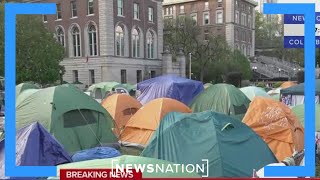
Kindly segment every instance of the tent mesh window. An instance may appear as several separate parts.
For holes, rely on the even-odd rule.
[[[233,105],[234,110],[235,114],[235,115],[244,114],[247,112],[247,107],[245,105],[237,106]]]
[[[65,128],[69,128],[81,126],[85,126],[89,124],[93,124],[97,123],[95,115],[96,117],[99,113],[95,111],[85,109],[81,109],[79,110],[73,110],[63,114],[64,122],[64,126]]]

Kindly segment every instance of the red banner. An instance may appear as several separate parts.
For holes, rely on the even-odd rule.
[[[60,172],[60,180],[71,180],[86,179],[90,180],[115,179],[142,179],[142,172],[137,172],[134,170],[129,170],[119,171],[111,169],[61,169]]]

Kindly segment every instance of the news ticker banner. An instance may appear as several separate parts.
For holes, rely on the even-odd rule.
[[[304,15],[298,14],[285,14],[283,18],[284,26],[284,48],[304,48],[304,24],[305,22]],[[316,15],[315,22],[316,24],[315,29],[316,43],[315,41],[316,47],[316,48],[320,48],[320,1],[314,0],[293,0],[295,1],[289,0],[279,0],[278,3],[315,3],[316,8],[315,9]]]

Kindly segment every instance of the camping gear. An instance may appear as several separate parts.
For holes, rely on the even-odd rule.
[[[271,98],[262,88],[253,86],[249,86],[249,87],[240,88],[240,89],[247,97],[251,102],[253,98],[257,96],[265,97],[270,98]]]
[[[60,173],[60,169],[109,169],[117,167],[126,167],[126,165],[133,167],[144,167],[142,173],[143,178],[200,178],[199,174],[193,173],[189,173],[184,169],[180,169],[181,166],[177,167],[178,171],[176,173],[176,166],[172,163],[167,161],[150,158],[135,156],[124,155],[118,157],[106,159],[102,159],[86,161],[72,163],[61,165],[57,167],[57,177],[52,177],[47,179],[59,179]],[[163,168],[165,170],[169,168],[169,170],[165,173],[161,172]],[[170,166],[173,169],[170,172]],[[160,171],[157,167],[161,167]],[[149,169],[146,167],[152,167]]]
[[[39,89],[39,87],[34,84],[28,83],[20,83],[22,84],[18,84],[16,87],[16,98],[24,91],[30,89]]]
[[[281,88],[283,89],[288,88],[294,86],[296,86],[298,84],[292,81],[288,81],[283,83],[282,83],[280,87]]]
[[[302,126],[304,126],[305,120],[305,113],[304,115],[305,109],[305,105],[301,104],[303,105],[300,105],[296,106],[291,109],[293,112],[298,118],[301,123]],[[316,121],[316,127],[315,127],[317,132],[320,132],[320,104],[316,104],[316,111],[315,109],[316,117],[315,115]]]
[[[16,136],[16,166],[55,166],[61,164],[72,162],[72,161],[68,154],[64,149],[62,145],[52,136],[50,134],[44,127],[37,122],[35,122],[17,131]],[[4,171],[4,148],[5,140],[0,141],[0,168],[1,166],[0,174],[0,178],[3,179],[5,178]],[[10,177],[13,179],[18,179],[14,177]],[[27,178],[20,178],[23,179],[29,179]]]
[[[114,94],[104,99],[101,104],[109,113],[112,117],[115,122],[115,127],[114,132],[116,136],[119,136],[124,127],[130,118],[142,107],[141,103],[134,98],[128,95],[124,94]]]
[[[228,84],[217,84],[215,85],[210,87],[203,92],[195,98],[190,107],[193,111],[194,112],[201,112],[211,110],[233,116],[234,117],[240,120],[242,120],[243,117],[246,112],[248,107],[249,107],[250,100],[246,97],[246,95],[239,90],[239,89],[232,85]]]
[[[43,89],[25,98],[16,108],[16,125],[17,129],[24,127],[36,121],[42,124],[64,147],[69,153],[81,150],[95,147],[102,143],[113,143],[117,141],[117,139],[112,132],[113,124],[112,118],[106,110],[98,103],[93,99],[85,94],[79,89],[66,84],[59,86],[51,87]]]
[[[107,147],[97,147],[89,149],[80,151],[75,153],[72,157],[72,161],[75,162],[90,160],[99,159],[104,159],[116,157],[121,155],[119,151],[113,148]]]
[[[244,118],[243,117],[243,122],[249,126],[268,144],[270,148],[276,156],[279,162],[290,156],[296,151],[300,151],[304,149],[304,129],[298,119],[291,110],[291,109],[284,104],[268,98],[256,97],[251,103],[249,108]]]
[[[154,78],[138,83],[137,88],[141,93],[138,99],[143,105],[155,99],[160,98],[168,98],[175,99],[187,105],[192,101],[194,97],[204,90],[202,82],[179,77],[175,75],[164,75],[166,76],[161,76]]]
[[[242,122],[227,115],[210,111],[205,112],[188,114],[174,112],[166,115],[161,122],[159,127],[142,153],[141,156],[161,159],[181,164],[203,164],[203,159],[208,161],[209,167],[205,166],[208,169],[209,177],[251,177],[253,169],[259,169],[268,164],[277,162],[276,158],[265,142],[252,130]]]
[[[158,127],[162,118],[169,112],[177,112],[192,113],[191,109],[182,103],[176,100],[167,98],[160,98],[151,101],[145,105],[130,118],[125,127],[119,138],[124,145],[135,146],[140,146],[144,147],[148,142],[151,137]]]
[[[289,106],[294,106],[302,104],[304,104],[304,100],[305,88],[304,83],[302,83],[285,89],[282,89],[281,92],[281,96],[282,102],[288,105]],[[317,79],[315,82],[315,87],[316,95],[315,93],[316,104],[320,104],[319,98],[320,94],[320,79]]]

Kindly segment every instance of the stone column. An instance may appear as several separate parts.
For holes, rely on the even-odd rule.
[[[185,78],[186,76],[186,58],[183,52],[182,48],[180,48],[178,53],[177,56],[177,62],[179,62],[180,66],[180,76]]]
[[[99,0],[99,26],[100,52],[100,56],[110,55],[114,55],[114,35],[114,21],[113,17],[114,17],[113,5],[113,1],[109,0]]]
[[[163,75],[168,74],[170,74],[172,71],[172,54],[170,52],[168,47],[167,46],[162,54],[162,73]]]

